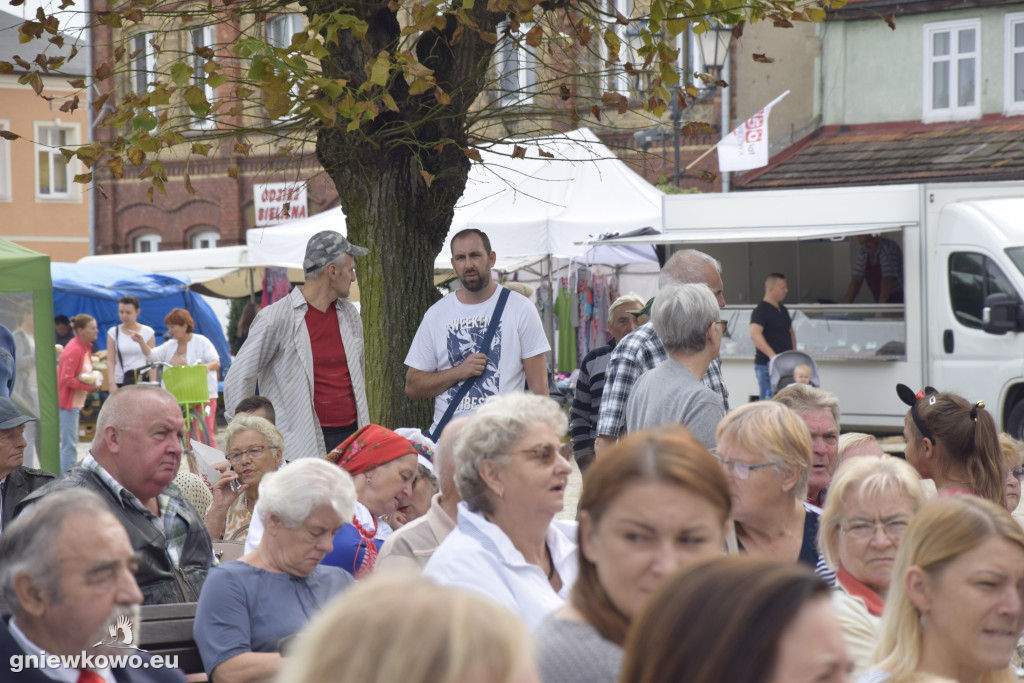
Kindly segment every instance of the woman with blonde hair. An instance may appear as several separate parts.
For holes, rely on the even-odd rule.
[[[1006,476],[1004,482],[1004,506],[1009,512],[1014,513],[1019,505],[1021,494],[1021,481],[1024,477],[1024,467],[1022,467],[1022,457],[1024,457],[1024,444],[1003,431],[998,436],[998,442],[1004,461],[1004,467],[1006,471]]]
[[[277,683],[321,683],[356,681],[363,683],[536,683],[530,635],[518,617],[486,597],[437,585],[416,575],[398,572],[376,575],[355,587],[325,609],[296,640]]]
[[[717,447],[712,454],[726,471],[733,497],[733,517],[735,524],[736,550],[788,562],[805,563],[829,583],[834,583],[835,577],[819,553],[817,541],[820,509],[805,501],[812,462],[812,440],[806,423],[791,409],[776,401],[761,401],[744,405],[731,412],[719,423],[716,435]]]
[[[841,626],[848,654],[854,665],[853,675],[857,676],[869,666],[880,628],[881,617],[890,583],[895,556],[904,533],[913,517],[926,500],[917,472],[903,460],[885,455],[879,457],[857,457],[841,464],[832,481],[820,521],[819,541],[825,561],[838,577],[832,600]]]
[[[875,653],[876,666],[860,679],[864,683],[898,680],[916,671],[947,677],[961,683],[1011,683],[1017,680],[1009,663],[1024,625],[1024,531],[1000,506],[976,496],[950,495],[925,504],[909,525],[898,552],[883,617],[881,635]]]

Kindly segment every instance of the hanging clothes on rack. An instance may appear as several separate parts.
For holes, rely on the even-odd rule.
[[[290,283],[287,277],[287,271],[285,268],[273,267],[267,267],[265,271],[262,290],[261,307],[264,308],[287,296],[290,291]]]
[[[576,368],[577,360],[576,333],[572,323],[572,310],[574,306],[573,296],[568,288],[561,288],[554,304],[554,313],[557,318],[558,341],[557,346],[556,368],[558,372],[570,373]]]

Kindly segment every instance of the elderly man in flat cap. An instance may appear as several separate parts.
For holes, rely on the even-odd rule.
[[[54,475],[46,471],[24,467],[24,454],[27,444],[24,434],[26,424],[37,420],[21,414],[11,399],[0,396],[0,535],[13,518],[16,506],[27,496],[53,479]]]
[[[360,427],[369,423],[364,377],[364,346],[359,311],[347,298],[356,279],[355,257],[368,255],[369,250],[352,244],[340,233],[328,230],[317,233],[308,241],[304,262],[305,284],[292,290],[288,296],[261,310],[254,320],[248,336],[227,375],[224,386],[226,415],[230,419],[237,403],[257,392],[271,400],[277,414],[277,426],[284,437],[286,458],[323,457]]]

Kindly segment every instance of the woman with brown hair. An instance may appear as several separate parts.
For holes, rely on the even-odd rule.
[[[60,453],[60,462],[61,472],[68,470],[76,463],[78,456],[77,451],[79,431],[79,418],[88,394],[99,389],[103,379],[102,373],[92,368],[91,344],[98,338],[98,328],[95,319],[91,316],[83,313],[75,316],[70,320],[74,335],[61,354],[57,371],[60,433],[61,440]]]
[[[805,566],[752,557],[737,556],[715,560],[677,574],[654,594],[630,630],[620,682],[634,683],[847,683],[849,663],[844,650],[842,635],[831,606],[829,586]]]
[[[543,621],[536,634],[539,644],[538,662],[542,680],[551,682],[612,683],[618,679],[627,628],[659,585],[676,570],[695,561],[722,555],[727,521],[732,505],[728,483],[720,467],[696,438],[680,425],[631,433],[588,468],[578,508],[579,573],[568,604]]]
[[[930,387],[916,394],[908,386],[900,384],[897,388],[898,396],[911,407],[904,419],[905,458],[918,471],[922,478],[932,478],[941,496],[948,493],[967,493],[980,496],[1000,505],[1004,505],[1004,461],[998,441],[998,431],[994,420],[982,400],[972,404],[957,394],[936,391]]]

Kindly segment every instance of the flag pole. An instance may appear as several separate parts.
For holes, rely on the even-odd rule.
[[[693,161],[684,168],[684,170],[690,170],[695,165],[707,156],[713,151],[717,148],[717,144],[713,145]]]

